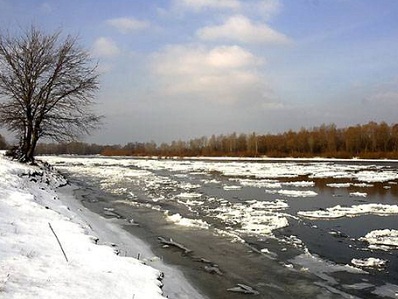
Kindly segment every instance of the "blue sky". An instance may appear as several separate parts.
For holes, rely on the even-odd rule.
[[[398,92],[398,1],[394,0],[132,0],[0,0],[0,27],[11,29],[34,24],[50,32],[61,28],[65,34],[79,35],[81,44],[89,50],[98,61],[101,74],[101,88],[97,96],[97,110],[106,117],[103,128],[84,141],[102,143],[126,143],[132,141],[154,141],[159,142],[237,132],[273,133],[333,123],[339,127],[372,121],[397,123]]]

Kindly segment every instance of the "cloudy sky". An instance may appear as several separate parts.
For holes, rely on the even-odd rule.
[[[132,141],[154,141],[159,142],[237,132],[277,133],[290,129],[310,128],[325,123],[334,123],[339,127],[371,121],[398,123],[398,1],[393,0],[115,0],[0,0],[0,28],[24,27],[32,23],[50,32],[61,28],[63,32],[79,35],[81,44],[88,49],[99,62],[101,77],[101,88],[97,96],[97,111],[105,116],[103,128],[84,141],[102,143],[126,143]]]

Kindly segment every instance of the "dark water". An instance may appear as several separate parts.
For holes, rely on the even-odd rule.
[[[125,228],[140,236],[152,245],[156,254],[173,264],[179,265],[189,278],[212,298],[241,298],[242,295],[225,291],[240,282],[249,285],[261,293],[256,298],[378,298],[382,296],[396,298],[398,290],[398,267],[397,248],[393,246],[386,250],[370,250],[367,242],[359,240],[372,230],[387,229],[398,230],[398,215],[378,216],[373,213],[333,219],[309,219],[298,216],[298,211],[318,211],[339,205],[347,207],[375,203],[398,205],[397,164],[368,162],[256,161],[145,160],[139,159],[64,158],[47,157],[47,160],[82,188],[76,191],[86,206],[109,217],[119,217],[140,225]],[[386,266],[355,269],[344,265],[354,266],[351,259],[365,259],[371,257],[387,261]],[[172,238],[194,252],[187,254],[176,248],[163,248],[157,237]],[[205,271],[209,264],[202,262],[202,258],[216,264],[222,275]],[[184,226],[184,219],[192,219],[196,227]],[[175,223],[177,212],[183,220]],[[174,223],[167,216],[174,215]]]

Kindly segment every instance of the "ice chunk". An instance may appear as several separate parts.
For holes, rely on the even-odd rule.
[[[398,247],[398,230],[390,229],[385,229],[381,230],[375,230],[370,232],[363,237],[362,237],[358,240],[367,242],[372,249],[380,249],[385,250],[394,249]]]
[[[355,258],[351,260],[351,263],[355,266],[362,268],[384,268],[386,265],[388,261],[377,258],[369,257],[370,258],[362,259],[355,259]]]
[[[354,217],[362,215],[371,214],[381,216],[386,216],[391,215],[398,214],[398,205],[393,205],[375,204],[370,204],[354,205],[350,207],[343,207],[339,205],[322,210],[312,211],[300,211],[297,213],[299,216],[311,219],[334,219],[344,217]]]

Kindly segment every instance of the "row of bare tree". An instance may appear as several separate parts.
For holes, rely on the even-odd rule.
[[[352,157],[375,158],[398,158],[398,124],[390,125],[384,122],[379,123],[370,122],[364,125],[358,125],[345,128],[337,128],[334,124],[324,125],[310,129],[302,129],[298,131],[290,131],[279,134],[272,134],[258,135],[254,133],[248,134],[240,134],[234,133],[227,135],[222,135],[192,139],[188,141],[174,141],[170,143],[163,143],[159,145],[154,142],[141,143],[137,142],[129,143],[123,146],[117,145],[104,146],[93,144],[78,143],[60,144],[42,144],[38,146],[38,153],[57,154],[100,154],[108,156],[236,156],[305,157],[311,157],[315,156],[348,158]]]

